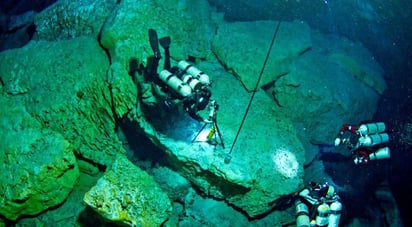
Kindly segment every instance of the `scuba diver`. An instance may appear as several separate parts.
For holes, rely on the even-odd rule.
[[[361,164],[365,165],[373,160],[386,159],[390,158],[390,150],[388,146],[386,146],[389,140],[389,135],[385,132],[386,128],[385,123],[381,122],[372,123],[362,124],[359,126],[346,124],[342,126],[340,131],[334,142],[334,146],[346,145],[349,150],[351,151],[353,160],[355,164]]]
[[[211,83],[209,76],[188,62],[184,60],[178,62],[177,66],[171,67],[170,60],[170,53],[169,49],[170,45],[170,37],[164,37],[159,40],[155,30],[149,28],[149,39],[151,47],[154,53],[154,61],[150,68],[148,69],[149,79],[155,83],[167,97],[165,103],[168,106],[176,102],[181,102],[185,111],[194,119],[200,122],[211,123],[210,118],[204,118],[197,112],[204,110],[209,105],[217,109],[218,107],[215,101],[211,100],[210,98],[212,94],[210,89]],[[161,54],[159,48],[159,42],[165,52],[164,69],[159,73],[157,73],[158,64],[161,58]]]
[[[335,188],[327,183],[321,184],[311,182],[309,186],[300,191],[298,195],[298,198],[295,203],[296,213],[296,226],[298,227],[321,226],[338,227],[340,220],[342,208],[342,204],[339,197],[335,192]]]

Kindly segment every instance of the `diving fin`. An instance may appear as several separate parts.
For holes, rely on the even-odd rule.
[[[169,36],[165,37],[164,37],[159,40],[160,45],[165,49],[168,49],[170,46],[171,40]]]
[[[157,33],[154,29],[149,29],[149,37],[150,45],[154,53],[154,57],[157,59],[159,59],[161,58],[161,54],[159,48],[159,43]]]
[[[164,37],[159,40],[160,45],[164,48],[165,52],[165,56],[164,69],[171,71],[170,54],[169,48],[170,46],[171,40],[169,36],[166,37]]]

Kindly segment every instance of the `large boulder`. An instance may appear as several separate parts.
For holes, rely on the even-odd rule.
[[[138,92],[143,93],[143,88],[137,91],[134,82],[144,80],[142,75],[145,71],[142,67],[147,67],[153,54],[152,50],[149,43],[148,30],[151,28],[157,30],[159,38],[166,36],[171,36],[172,42],[170,49],[171,54],[174,59],[186,59],[189,55],[200,58],[209,58],[213,55],[210,49],[210,42],[214,33],[215,27],[211,18],[211,10],[206,0],[195,1],[185,0],[168,0],[160,2],[152,0],[137,1],[131,0],[125,0],[120,2],[108,17],[102,29],[100,41],[102,46],[107,49],[111,59],[111,75],[110,79],[113,90],[113,100],[115,107],[116,113],[120,116],[130,113],[139,117],[140,111],[136,101],[136,96]]]
[[[0,171],[1,175],[0,190],[3,194],[0,198],[0,214],[4,217],[10,220],[15,220],[21,216],[37,214],[64,202],[71,191],[79,175],[79,171],[73,151],[73,147],[61,134],[46,127],[37,119],[36,119],[27,112],[24,102],[15,97],[0,95],[0,105],[4,107],[0,113],[0,133],[2,136],[0,144]]]
[[[205,58],[212,54],[209,41],[213,38],[215,27],[212,19],[211,21],[212,13],[211,8],[206,0],[202,0],[194,2],[189,0],[167,0],[160,2],[153,0],[145,0],[137,2],[133,0],[125,0],[120,2],[107,19],[101,33],[101,43],[110,52],[113,62],[120,62],[123,66],[127,67],[130,59],[135,58],[141,63],[146,64],[147,58],[154,55],[149,45],[148,28],[154,28],[159,34],[159,38],[165,36],[171,36],[172,40],[172,44],[170,48],[170,52],[175,59],[185,59],[189,55],[201,58]]]
[[[185,178],[177,173],[168,168],[164,167],[160,167],[158,168],[153,168],[149,173],[155,180],[163,190],[167,193],[169,198],[174,201],[178,201],[182,202],[189,192],[191,188],[190,182]]]
[[[356,124],[363,120],[371,118],[376,110],[379,97],[386,88],[382,69],[370,53],[358,42],[352,42],[342,37],[324,35],[312,30],[303,22],[281,22],[274,44],[259,86],[263,88],[275,102],[273,106],[276,110],[291,119],[297,129],[306,149],[311,153],[308,157],[309,162],[318,151],[310,144],[331,144],[342,123],[351,123]],[[219,26],[217,34],[213,41],[213,51],[226,68],[233,72],[248,90],[252,90],[256,84],[265,57],[277,22],[273,21],[256,21],[254,22],[242,22],[226,23]]]
[[[116,154],[124,152],[115,132],[115,118],[113,114],[109,85],[107,81],[107,71],[109,67],[109,62],[105,53],[94,38],[87,37],[81,37],[70,40],[54,42],[40,41],[33,41],[21,49],[8,50],[0,54],[0,75],[3,86],[2,90],[4,94],[10,95],[22,100],[28,112],[41,123],[41,125],[61,134],[71,144],[79,157],[101,165],[110,165]]]
[[[154,181],[152,177],[129,161],[125,156],[120,155],[110,168],[91,190],[86,193],[83,200],[91,207],[104,217],[119,224],[125,224],[131,226],[159,226],[168,219],[172,211],[172,205],[166,193],[162,191],[158,184]]]
[[[202,142],[191,143],[192,136],[202,127],[180,111],[164,112],[157,106],[151,111],[141,112],[142,103],[137,102],[132,109],[116,108],[116,113],[121,116],[129,112],[128,117],[132,122],[137,122],[136,129],[142,128],[155,144],[167,153],[169,164],[188,179],[207,195],[224,200],[246,212],[249,216],[254,217],[284,204],[288,197],[298,190],[302,181],[304,157],[304,151],[290,122],[272,112],[271,101],[263,92],[259,92],[257,99],[262,108],[252,110],[249,117],[250,121],[245,124],[243,130],[248,133],[240,137],[233,151],[234,155],[232,163],[227,165],[223,160],[228,151]],[[114,79],[112,85],[115,90],[113,98],[116,107],[125,106],[125,103],[135,104],[136,88],[130,85],[142,79],[134,79],[128,73],[136,71],[135,77],[143,77],[141,67],[147,66],[153,53],[150,47],[147,32],[150,27],[157,30],[159,37],[170,35],[172,40],[171,51],[172,57],[177,60],[186,59],[188,55],[200,58],[214,60],[210,50],[210,45],[215,29],[207,2],[203,1],[196,2],[197,7],[193,7],[194,2],[170,0],[159,4],[153,1],[146,0],[133,4],[129,1],[122,1],[107,20],[101,33],[101,45],[107,49],[112,61],[111,71]],[[214,80],[222,79],[220,89],[213,91],[223,111],[219,115],[219,122],[225,140],[232,142],[243,115],[238,110],[246,108],[249,95],[236,81],[232,76],[217,66],[212,66],[204,72],[215,72]],[[306,48],[303,48],[295,53],[297,55]],[[140,98],[143,91],[137,91]],[[228,95],[228,86],[231,90]],[[266,118],[265,122],[259,121]]]
[[[233,143],[248,103],[250,95],[236,80],[232,75],[228,73],[218,64],[200,64],[199,68],[206,72],[214,72],[210,77],[214,80],[213,97],[220,104],[217,121],[223,141],[216,135],[217,145],[209,144],[206,138],[211,129],[209,124],[202,129],[202,125],[187,116],[185,112],[178,110],[173,111],[169,110],[165,115],[160,114],[162,108],[154,110],[159,114],[146,112],[146,118],[136,119],[140,126],[156,145],[166,152],[169,164],[177,171],[188,179],[206,195],[225,201],[237,208],[244,211],[250,218],[269,212],[272,208],[283,206],[301,186],[303,173],[304,150],[291,123],[272,110],[273,103],[263,91],[256,93],[254,102],[235,145]],[[228,156],[232,158],[227,164]]]
[[[364,47],[362,43],[356,41],[352,41],[344,37],[340,37],[337,44],[333,45],[333,47],[322,53],[327,57],[328,57],[330,62],[339,65],[340,69],[345,72],[354,77],[365,85],[371,88],[380,95],[382,95],[387,86],[383,76],[383,70],[369,50]],[[328,45],[332,45],[328,36],[317,33],[314,33],[313,36],[321,36],[316,38],[319,43],[316,43],[321,47],[318,49],[324,48]]]
[[[248,91],[253,91],[255,87],[263,64],[270,47],[275,31],[276,33],[275,41],[272,50],[266,66],[266,70],[263,72],[259,87],[271,83],[281,76],[289,72],[291,64],[298,56],[308,50],[312,45],[310,35],[310,29],[308,25],[302,22],[281,22],[277,31],[278,21],[255,21],[253,22],[244,22],[224,23],[219,25],[217,32],[213,40],[213,51],[225,67],[235,75],[243,84]]]
[[[364,120],[372,119],[377,107],[379,98],[386,86],[383,76],[383,72],[379,65],[374,61],[372,55],[359,43],[352,42],[342,37],[330,37],[314,31],[311,36],[314,44],[311,50],[298,58],[294,63],[291,71],[280,78],[267,90],[269,95],[276,101],[279,111],[283,111],[291,118],[312,144],[331,144],[342,124],[349,123],[356,124]]]
[[[60,0],[55,3],[36,15],[35,19],[36,31],[34,37],[36,39],[47,40],[51,41],[58,40],[70,39],[82,36],[92,36],[97,38],[105,19],[114,8],[116,4],[117,0],[84,0],[80,1],[64,0]]]

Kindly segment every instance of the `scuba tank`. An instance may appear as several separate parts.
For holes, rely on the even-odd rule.
[[[299,227],[310,227],[310,222],[308,206],[300,201],[298,201],[295,203],[296,213],[296,226]]]
[[[197,79],[203,84],[208,85],[210,85],[210,81],[209,76],[194,66],[183,60],[178,63],[178,68]]]
[[[330,209],[329,222],[328,227],[338,227],[339,225],[342,209],[342,204],[338,201],[336,201],[331,204],[330,205]]]
[[[369,147],[384,143],[388,142],[389,140],[389,135],[386,133],[383,133],[379,134],[367,135],[359,138],[359,146]]]
[[[321,203],[317,208],[317,215],[315,219],[316,225],[321,227],[323,226],[327,226],[329,223],[329,216],[330,210],[329,206],[325,203]]]
[[[390,158],[390,151],[389,147],[382,147],[384,148],[380,148],[376,151],[370,154],[369,153],[369,158],[370,160],[374,160],[385,159]]]
[[[162,81],[171,88],[178,94],[183,97],[186,97],[192,94],[192,90],[189,85],[188,85],[185,83],[175,75],[170,72],[166,70],[163,70],[159,75],[160,80]]]
[[[378,123],[374,123],[364,124],[360,125],[357,131],[363,135],[374,134],[384,132],[386,128],[385,123],[381,122],[376,122]]]

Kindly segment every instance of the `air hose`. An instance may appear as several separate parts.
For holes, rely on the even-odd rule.
[[[262,67],[257,81],[254,89],[252,92],[252,94],[245,112],[240,125],[237,132],[234,140],[229,152],[225,155],[225,157],[224,161],[226,164],[230,163],[231,159],[231,154],[236,143],[239,135],[247,116],[254,98],[257,91],[265,69],[267,63],[271,53],[272,48],[273,48],[276,37],[278,33],[281,22],[281,20],[279,20],[276,27],[269,47]]]

